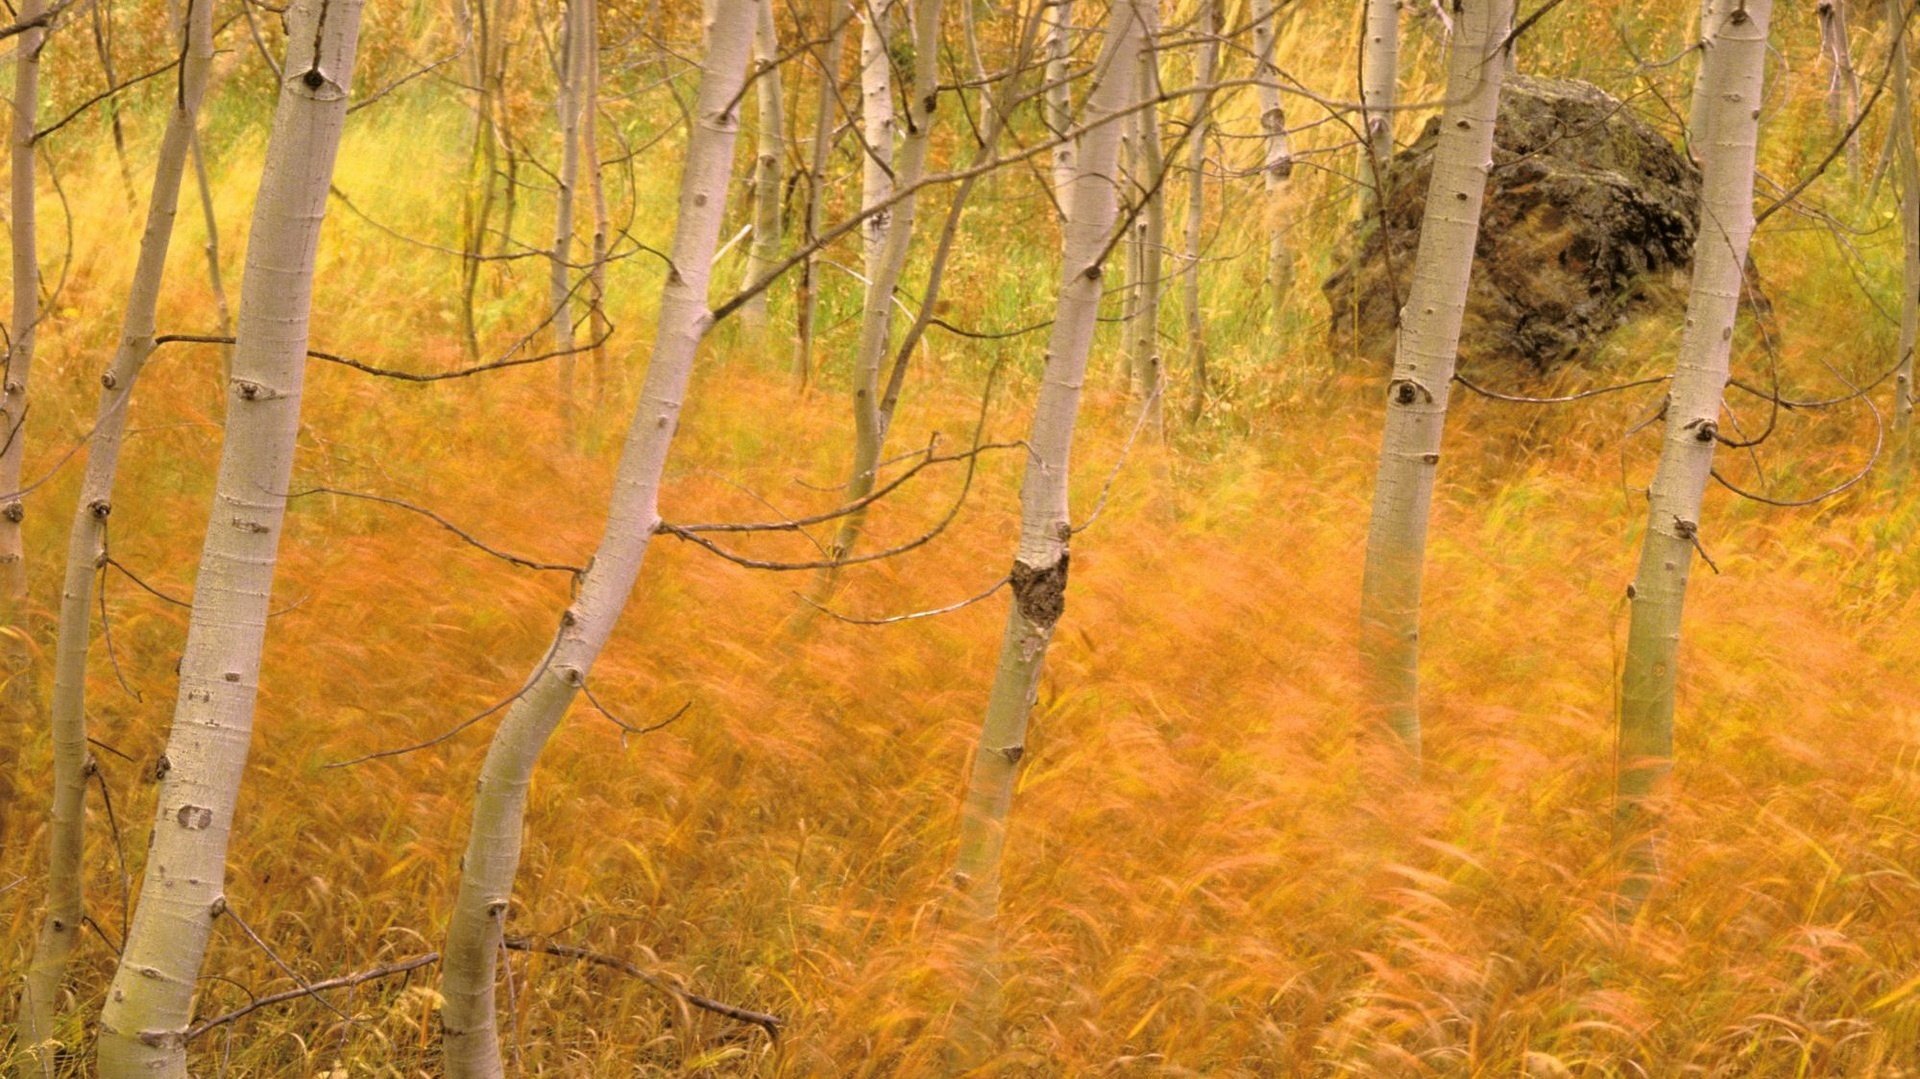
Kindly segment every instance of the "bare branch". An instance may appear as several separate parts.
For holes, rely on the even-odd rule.
[[[569,945],[537,941],[526,938],[506,938],[502,943],[507,949],[576,959],[617,970],[693,1007],[757,1026],[764,1030],[772,1041],[778,1041],[784,1020],[776,1015],[754,1011],[719,1001],[679,988],[658,974],[646,970],[621,958]]]

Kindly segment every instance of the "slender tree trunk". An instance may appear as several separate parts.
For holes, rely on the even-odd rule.
[[[494,42],[493,21],[488,0],[473,0],[470,28],[472,36],[467,51],[474,94],[472,142],[467,177],[468,185],[462,207],[463,258],[461,284],[461,321],[465,348],[470,362],[478,362],[479,353],[476,299],[488,227],[491,221],[498,168],[495,111],[497,104],[493,70]]]
[[[184,66],[159,150],[145,227],[115,355],[101,379],[102,389],[88,448],[87,465],[70,533],[55,657],[51,723],[54,758],[47,906],[26,979],[20,1024],[23,1040],[32,1048],[53,1038],[57,1001],[83,917],[82,870],[86,785],[95,765],[88,751],[85,688],[95,577],[104,556],[115,474],[132,388],[154,344],[156,309],[187,159],[195,140],[195,125],[213,57],[212,0],[188,0],[182,32]],[[43,1070],[52,1074],[53,1053],[41,1054]]]
[[[835,119],[838,113],[839,75],[847,22],[853,16],[849,5],[847,15],[836,15],[836,8],[842,5],[834,0],[825,3],[828,35],[823,57],[819,96],[809,151],[807,212],[803,240],[809,251],[818,238],[823,222],[826,175]],[[793,364],[793,376],[798,390],[805,391],[811,379],[818,298],[817,285],[818,255],[808,254],[802,263],[797,291],[797,341]]]
[[[12,303],[4,377],[0,382],[0,492],[7,492],[0,507],[0,610],[6,611],[0,627],[18,627],[27,590],[21,522],[25,511],[20,493],[28,387],[40,316],[35,150],[33,137],[37,122],[41,52],[46,39],[44,28],[24,31],[17,37],[11,136],[10,222],[12,246]],[[30,679],[26,677],[24,649],[17,651],[10,675],[24,693],[31,694]],[[18,20],[29,21],[45,13],[45,0],[21,0]]]
[[[1400,0],[1366,0],[1361,69],[1361,122],[1362,144],[1357,158],[1364,204],[1370,207],[1377,204],[1383,194],[1382,177],[1394,148],[1393,129],[1398,67]]]
[[[603,397],[612,378],[605,345],[610,325],[605,313],[607,265],[611,240],[611,226],[599,148],[598,127],[601,73],[597,0],[580,0],[583,6],[586,43],[582,51],[585,64],[581,121],[582,145],[594,218],[591,262],[589,268],[589,334],[594,343],[592,352],[595,400]]]
[[[1822,50],[1832,67],[1826,97],[1826,105],[1830,121],[1837,130],[1844,131],[1851,126],[1859,107],[1859,79],[1852,62],[1844,0],[1821,0],[1815,7],[1821,30]],[[1857,182],[1859,175],[1858,140],[1849,133],[1845,146],[1850,177]]]
[[[890,219],[875,257],[869,260],[854,381],[855,446],[846,496],[852,502],[871,494],[892,418],[891,406],[883,407],[881,375],[892,337],[894,299],[913,239],[918,199],[912,190],[924,176],[939,85],[938,61],[943,0],[914,0],[911,23],[914,29],[914,61],[905,114],[908,131],[894,160],[893,187],[906,192],[890,209]],[[843,516],[832,551],[841,557],[853,551],[864,527],[864,510]],[[824,569],[816,585],[821,596],[830,588],[834,573]]]
[[[228,398],[225,439],[179,674],[179,694],[164,756],[154,824],[140,897],[100,1023],[98,1068],[105,1079],[187,1075],[184,1035],[209,936],[224,905],[225,860],[237,795],[248,752],[268,609],[298,430],[315,254],[346,109],[361,12],[359,0],[297,0],[289,6],[288,54],[250,234]]]
[[[580,105],[583,76],[586,72],[585,50],[592,48],[583,0],[568,0],[558,67],[557,110],[562,141],[556,198],[555,230],[550,259],[549,288],[555,351],[571,350],[575,341],[570,278],[573,261],[574,215],[580,160]],[[559,401],[563,413],[571,417],[575,402],[576,366],[574,355],[564,354],[558,357]]]
[[[231,336],[231,312],[222,276],[218,237],[218,224],[201,142],[196,131],[192,139],[191,151],[201,209],[207,238],[203,248],[207,263],[210,287],[215,299],[219,329],[222,336]]]
[[[953,876],[956,892],[953,925],[966,945],[969,962],[953,1044],[953,1072],[979,1065],[998,1041],[1000,1017],[996,922],[1001,888],[1001,865],[1014,782],[1025,751],[1028,722],[1053,629],[1064,610],[1071,530],[1068,484],[1072,437],[1103,290],[1102,264],[1116,220],[1115,188],[1110,179],[1117,165],[1121,124],[1113,117],[1137,100],[1138,52],[1152,23],[1147,0],[1130,0],[1112,5],[1096,82],[1084,105],[1080,154],[1071,186],[1056,314],[1049,336],[1046,366],[1028,440],[1029,452],[1021,496],[1021,531],[1011,574],[1013,594],[995,675],[962,806],[959,843]]]
[[[1221,14],[1218,0],[1204,0],[1199,31],[1206,35],[1199,48],[1195,68],[1195,83],[1202,88],[1195,101],[1188,134],[1188,200],[1185,226],[1186,264],[1183,292],[1193,393],[1188,410],[1189,422],[1197,421],[1203,411],[1208,390],[1207,353],[1204,319],[1201,308],[1201,266],[1205,204],[1206,145],[1212,99],[1210,87],[1214,80],[1220,46]]]
[[[863,152],[862,210],[873,207],[888,199],[893,192],[892,169],[896,120],[893,93],[889,22],[894,0],[865,0],[861,6],[863,18],[860,58]],[[864,243],[864,263],[869,281],[873,279],[891,221],[891,212],[883,210],[868,217],[862,231]]]
[[[993,107],[993,98],[982,51],[979,44],[975,0],[963,0],[958,4],[962,31],[963,43],[971,76],[978,85],[976,93],[980,111],[976,121],[983,131],[988,121],[988,115]]]
[[[113,60],[112,0],[100,0],[92,8],[92,32],[105,83],[109,87],[119,86],[120,82]],[[130,212],[135,208],[136,190],[126,152],[126,143],[118,93],[108,97],[104,103],[108,118],[110,132]]]
[[[782,216],[783,188],[782,163],[786,140],[781,79],[778,65],[780,50],[774,10],[771,2],[759,4],[755,35],[757,126],[757,147],[753,178],[754,202],[752,239],[750,243],[743,284],[753,285],[771,271],[779,256],[783,229]],[[740,311],[750,329],[757,333],[766,330],[769,290],[762,290],[750,299]]]
[[[1700,220],[1686,321],[1667,405],[1662,453],[1649,494],[1649,520],[1636,577],[1630,591],[1630,625],[1623,667],[1616,798],[1628,866],[1621,896],[1630,910],[1647,895],[1659,873],[1653,832],[1659,813],[1649,801],[1662,790],[1671,767],[1676,669],[1686,586],[1699,534],[1704,493],[1711,471],[1748,248],[1754,226],[1753,189],[1757,131],[1764,79],[1771,0],[1748,0],[1724,14],[1707,59],[1712,142],[1705,147]]]
[[[1137,274],[1134,284],[1133,340],[1130,351],[1131,385],[1149,414],[1149,425],[1159,430],[1163,377],[1158,331],[1164,282],[1164,253],[1166,249],[1166,217],[1163,179],[1166,167],[1159,130],[1158,109],[1151,104],[1160,94],[1157,45],[1158,17],[1157,3],[1142,6],[1142,17],[1147,21],[1139,47],[1136,83],[1139,100],[1149,105],[1137,114],[1137,181],[1143,206],[1134,224]]]
[[[1052,152],[1051,160],[1054,195],[1064,217],[1076,167],[1077,139],[1064,138],[1072,129],[1071,86],[1068,79],[1072,52],[1072,0],[1058,0],[1049,6],[1044,43],[1046,62],[1044,72],[1043,119],[1050,135],[1059,141]]]
[[[504,1074],[496,1030],[494,999],[495,962],[519,861],[527,793],[537,757],[588,676],[617,621],[641,569],[648,542],[658,523],[659,485],[690,378],[697,347],[713,320],[706,300],[710,269],[725,205],[738,122],[729,105],[743,89],[758,0],[717,0],[687,148],[669,275],[663,289],[655,339],[644,384],[618,468],[605,530],[551,647],[493,737],[479,778],[459,891],[445,947],[443,1028],[446,1073],[451,1079],[496,1078]]]
[[[1886,0],[1887,22],[1894,34],[1892,79],[1894,103],[1893,132],[1896,177],[1903,243],[1903,281],[1893,433],[1895,481],[1904,485],[1912,461],[1911,432],[1914,407],[1914,349],[1920,337],[1920,157],[1916,157],[1909,57],[1903,0]]]
[[[1418,762],[1421,746],[1418,700],[1418,629],[1422,572],[1433,489],[1486,182],[1492,165],[1495,120],[1506,63],[1501,47],[1514,12],[1513,0],[1469,0],[1456,9],[1444,111],[1408,297],[1402,311],[1366,551],[1362,601],[1362,643],[1370,703]]]
[[[1282,101],[1277,84],[1279,72],[1273,61],[1279,23],[1276,0],[1255,0],[1253,32],[1258,79],[1257,91],[1264,142],[1262,174],[1270,219],[1265,279],[1273,313],[1283,310],[1293,282],[1293,256],[1278,218],[1278,208],[1286,183],[1291,176],[1293,161]]]

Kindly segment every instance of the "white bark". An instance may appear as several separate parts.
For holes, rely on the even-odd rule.
[[[753,231],[745,266],[744,284],[750,286],[759,282],[777,262],[782,235],[782,160],[785,148],[785,131],[780,70],[778,66],[779,44],[773,4],[760,3],[754,41],[756,76],[754,82],[757,112],[756,154],[753,177],[754,203]],[[749,299],[740,312],[750,329],[761,332],[766,328],[769,290],[762,290]]]
[[[159,150],[145,227],[115,356],[101,378],[102,390],[88,447],[87,465],[71,529],[61,599],[50,716],[54,756],[47,907],[28,972],[22,1002],[21,1033],[30,1047],[52,1038],[57,999],[83,916],[82,869],[86,784],[94,766],[86,743],[85,686],[95,579],[105,548],[114,481],[133,386],[154,346],[156,308],[186,165],[213,55],[212,0],[189,0],[182,33],[184,66]],[[51,1069],[51,1053],[42,1062]]]
[[[549,262],[549,302],[556,351],[573,349],[575,338],[572,305],[570,297],[575,204],[580,160],[580,100],[589,63],[586,52],[595,48],[583,0],[568,0],[559,58],[556,104],[562,143],[556,195],[555,229]],[[576,364],[572,354],[558,356],[559,396],[562,411],[570,414],[574,403]]]
[[[1198,419],[1204,407],[1208,384],[1205,324],[1201,306],[1201,263],[1204,227],[1206,146],[1212,98],[1208,88],[1214,80],[1220,46],[1221,12],[1218,0],[1204,0],[1198,32],[1207,35],[1200,44],[1194,72],[1195,84],[1203,89],[1196,97],[1187,135],[1189,184],[1185,232],[1185,259],[1184,300],[1192,384],[1189,420]]]
[[[1418,762],[1420,751],[1418,699],[1418,626],[1424,554],[1433,490],[1486,182],[1493,162],[1494,128],[1506,60],[1501,47],[1514,13],[1513,0],[1469,0],[1456,10],[1446,100],[1406,306],[1402,309],[1367,544],[1362,601],[1362,646],[1369,678],[1369,701]]]
[[[1150,415],[1149,421],[1157,430],[1164,385],[1158,331],[1164,282],[1164,254],[1166,249],[1165,168],[1157,106],[1153,104],[1160,92],[1157,43],[1158,23],[1157,2],[1140,7],[1145,24],[1138,47],[1136,93],[1145,107],[1136,114],[1137,189],[1143,205],[1134,223],[1136,276],[1132,281],[1133,316],[1130,355],[1131,386]]]
[[[1710,134],[1706,127],[1711,120],[1707,64],[1714,44],[1714,37],[1725,0],[1701,0],[1699,18],[1699,41],[1697,47],[1700,53],[1689,109],[1687,137],[1689,155],[1698,165],[1703,147],[1708,145]]]
[[[579,0],[582,6],[586,45],[582,52],[586,66],[582,81],[581,145],[594,218],[589,271],[589,336],[593,342],[594,388],[596,401],[605,393],[610,377],[605,345],[609,324],[605,313],[606,275],[611,239],[611,225],[599,152],[598,123],[601,73],[597,0]]]
[[[1293,280],[1293,256],[1278,218],[1278,206],[1294,165],[1281,97],[1276,81],[1280,73],[1272,61],[1279,29],[1276,0],[1254,0],[1253,36],[1258,84],[1256,89],[1264,138],[1262,174],[1270,221],[1265,279],[1273,312],[1282,311]]]
[[[894,191],[891,172],[893,162],[896,120],[893,96],[890,19],[894,0],[860,0],[863,19],[860,63],[863,157],[862,210],[884,203]],[[881,210],[868,217],[863,227],[866,277],[873,279],[892,217],[890,210]]]
[[[640,571],[649,540],[659,522],[657,507],[660,482],[690,378],[697,346],[713,321],[707,302],[709,274],[725,204],[739,119],[728,107],[743,88],[757,5],[768,0],[718,0],[688,142],[668,277],[663,289],[654,344],[643,386],[617,472],[603,536],[548,653],[494,735],[479,777],[459,890],[445,948],[443,1025],[446,1070],[452,1079],[503,1075],[494,1008],[495,960],[518,866],[527,793],[539,754],[582,685],[615,626]]]
[[[1072,0],[1059,0],[1047,8],[1044,44],[1045,55],[1043,120],[1051,137],[1060,140],[1051,157],[1054,193],[1064,218],[1075,170],[1078,138],[1066,138],[1072,128],[1071,87],[1068,80],[1072,49]]]
[[[22,32],[16,39],[15,81],[10,136],[10,206],[12,297],[5,368],[0,383],[0,507],[0,627],[16,627],[27,589],[22,530],[24,507],[20,493],[29,382],[40,316],[35,152],[33,138],[37,122],[41,53],[46,37],[45,29],[37,28]],[[25,693],[32,693],[24,649],[9,646],[9,679]],[[46,10],[45,0],[22,0],[17,11],[20,22],[34,19]]]
[[[1911,429],[1914,406],[1914,348],[1920,337],[1920,157],[1916,156],[1911,87],[1911,76],[1903,0],[1886,0],[1888,25],[1895,33],[1892,76],[1894,101],[1893,142],[1903,244],[1902,302],[1897,360],[1893,442],[1895,475],[1903,483],[1911,462]]]
[[[1113,4],[1096,81],[1083,107],[1081,153],[1070,189],[1056,315],[1050,331],[1046,365],[1028,439],[1029,453],[1021,494],[1021,528],[1012,572],[1013,600],[961,812],[959,847],[953,877],[958,899],[953,926],[968,937],[971,964],[954,1044],[956,1072],[978,1063],[992,1048],[999,1026],[995,929],[1007,820],[1019,763],[1025,754],[1027,726],[1054,626],[1064,609],[1071,529],[1068,482],[1073,432],[1104,286],[1101,261],[1117,220],[1116,195],[1111,179],[1117,164],[1121,123],[1113,118],[1136,100],[1137,53],[1149,23],[1148,0]]]
[[[830,0],[826,5],[828,31],[813,133],[809,149],[807,219],[802,242],[810,249],[820,233],[823,221],[826,174],[839,93],[838,82],[848,16],[835,14],[838,3]],[[812,357],[818,301],[816,272],[818,267],[818,255],[808,254],[803,263],[798,291],[797,340],[792,372],[797,386],[804,391],[810,380],[813,367]]]
[[[184,1036],[209,934],[225,903],[222,893],[228,841],[251,732],[268,608],[298,430],[315,254],[346,108],[361,11],[359,0],[296,0],[289,9],[288,53],[249,240],[227,405],[226,432],[179,676],[179,690],[165,754],[143,886],[100,1024],[99,1069],[106,1079],[186,1075]]]
[[[1376,204],[1381,194],[1381,176],[1393,151],[1393,134],[1398,65],[1400,0],[1366,0],[1361,80],[1361,130],[1363,138],[1359,153],[1359,174],[1364,199],[1368,205]],[[1457,15],[1455,33],[1461,19]]]
[[[1836,130],[1844,131],[1851,125],[1859,107],[1859,80],[1852,61],[1844,0],[1821,0],[1815,7],[1821,30],[1822,51],[1831,66],[1826,102],[1829,117]],[[1859,171],[1857,140],[1853,134],[1847,134],[1845,144],[1850,176],[1857,180]]]
[[[202,145],[196,133],[192,141],[191,152],[205,231],[207,236],[203,249],[207,264],[210,287],[215,299],[218,324],[221,336],[231,336],[231,312],[222,276],[218,237],[218,225]]]
[[[1624,896],[1631,904],[1644,897],[1657,873],[1648,799],[1659,791],[1671,767],[1674,696],[1684,598],[1700,528],[1703,496],[1711,471],[1748,248],[1754,226],[1753,189],[1758,120],[1762,100],[1771,0],[1747,0],[1723,16],[1707,59],[1712,140],[1705,148],[1700,220],[1686,320],[1668,400],[1662,453],[1649,493],[1649,519],[1635,580],[1630,590],[1630,623],[1622,680],[1616,803],[1629,838]]]
[[[878,249],[868,264],[854,382],[855,447],[846,496],[850,502],[866,498],[875,484],[875,470],[883,452],[892,416],[881,397],[881,373],[892,339],[895,296],[913,240],[918,199],[914,191],[925,174],[938,91],[938,61],[943,0],[914,0],[911,22],[914,30],[914,62],[906,104],[907,133],[895,158],[893,185],[904,193],[889,210],[890,219]],[[862,510],[844,516],[832,549],[838,556],[850,553],[857,544],[866,517]],[[833,577],[831,569],[822,572],[822,592]]]

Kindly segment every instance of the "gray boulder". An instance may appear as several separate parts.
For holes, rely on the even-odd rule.
[[[1682,311],[1694,240],[1700,176],[1694,165],[1619,100],[1586,82],[1515,76],[1505,83],[1496,130],[1495,167],[1490,177],[1462,334],[1461,365],[1467,371],[1541,373],[1591,355],[1602,335],[1643,311]],[[1396,155],[1387,171],[1385,203],[1354,228],[1346,263],[1325,282],[1335,347],[1378,360],[1391,360],[1397,312],[1408,288],[1440,120],[1436,115],[1413,144]]]

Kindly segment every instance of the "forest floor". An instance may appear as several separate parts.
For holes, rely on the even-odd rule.
[[[1908,541],[1920,509],[1875,479],[1811,509],[1772,509],[1714,493],[1687,615],[1664,886],[1631,925],[1610,907],[1614,689],[1656,428],[1625,438],[1659,394],[1553,411],[1460,399],[1442,471],[1427,579],[1423,665],[1428,768],[1417,787],[1382,782],[1355,702],[1358,576],[1380,419],[1377,378],[1328,355],[1310,318],[1269,333],[1246,281],[1217,291],[1219,397],[1200,420],[1133,445],[1116,333],[1101,340],[1076,458],[1073,578],[1038,705],[1008,847],[1003,948],[1014,1072],[1059,1075],[1920,1075],[1920,551]],[[751,571],[662,537],[592,685],[626,724],[675,723],[630,736],[582,701],[541,761],[511,931],[622,956],[714,997],[786,1017],[779,1046],[607,969],[515,953],[504,1030],[517,1069],[555,1075],[917,1076],[938,1074],[954,957],[939,925],[963,772],[985,700],[1005,598],[928,620],[864,627],[817,615],[793,631],[807,576]],[[342,975],[440,947],[488,719],[418,751],[336,768],[339,762],[436,738],[516,689],[540,656],[568,595],[568,574],[510,568],[405,511],[331,494],[296,500],[284,545],[251,761],[232,843],[230,906],[305,979]],[[410,499],[516,555],[576,563],[592,548],[643,353],[652,270],[634,262],[615,275],[617,346],[569,432],[546,364],[422,387],[311,364],[296,483]],[[112,556],[153,591],[113,571],[105,600],[113,650],[95,645],[91,718],[111,807],[91,801],[90,935],[77,956],[74,1023],[96,1016],[140,861],[186,613],[158,595],[189,597],[221,434],[218,350],[170,344],[142,379],[113,520]],[[774,518],[832,506],[848,453],[844,325],[826,340],[824,376],[804,398],[790,386],[784,327],[758,343],[724,328],[703,356],[662,507],[672,522]],[[431,1075],[436,1053],[435,978],[427,971],[259,1011],[195,1042],[200,1075]],[[336,202],[320,264],[313,346],[415,371],[459,365],[452,264],[391,240]],[[108,156],[69,163],[75,251],[36,372],[27,474],[53,471],[85,432],[127,274],[124,196]],[[900,559],[848,571],[831,605],[864,618],[941,606],[981,591],[1005,571],[1017,525],[1017,455],[987,456],[951,528]],[[17,747],[0,845],[0,955],[11,972],[30,949],[42,873],[47,737],[30,717],[9,717],[0,741]],[[1790,234],[1771,273],[1789,370],[1890,353],[1889,334],[1794,260]],[[968,444],[995,348],[937,336],[914,371],[894,448]],[[410,132],[398,119],[350,135],[338,183],[362,207],[451,236],[445,201],[387,169]],[[1781,495],[1813,493],[1862,462],[1874,428],[1859,410],[1796,425],[1765,461]],[[43,648],[79,469],[69,463],[29,497],[29,556]],[[293,983],[230,927],[218,932],[198,1010],[209,1017]],[[1037,254],[1030,273],[951,291],[953,322],[1013,326],[1050,303],[1051,272]],[[923,472],[873,514],[872,543],[909,539],[945,515],[963,478],[951,465]],[[162,331],[214,330],[197,220],[183,212]],[[1038,341],[1006,343],[982,437],[1020,438],[1034,389]],[[234,139],[218,195],[234,300],[258,143]],[[1670,363],[1675,330],[1656,325],[1620,335],[1627,375]],[[522,325],[543,271],[508,270],[493,325]],[[958,281],[1002,256],[989,235],[961,259]],[[791,536],[740,547],[765,557],[808,554]]]

